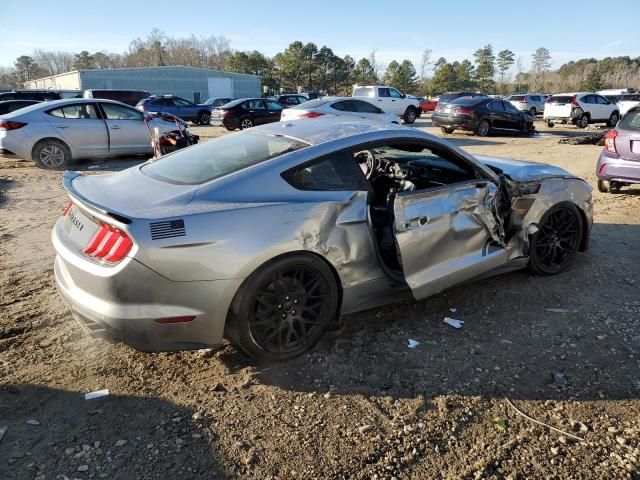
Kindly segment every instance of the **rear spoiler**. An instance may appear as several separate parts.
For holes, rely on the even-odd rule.
[[[130,224],[132,220],[121,214],[109,210],[104,206],[100,205],[89,199],[77,191],[73,185],[73,181],[79,177],[83,177],[87,175],[77,171],[65,171],[63,175],[63,185],[68,194],[74,199],[80,202],[88,208],[119,222],[125,224]]]

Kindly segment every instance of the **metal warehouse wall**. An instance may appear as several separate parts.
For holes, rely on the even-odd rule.
[[[247,75],[197,68],[174,66],[176,67],[158,67],[88,70],[80,70],[80,83],[82,89],[131,89],[144,90],[156,95],[171,94],[179,96],[192,101],[199,95],[201,101],[214,96],[226,96],[226,93],[209,92],[209,78],[231,78],[231,94],[235,98],[261,96],[261,80],[260,76]]]

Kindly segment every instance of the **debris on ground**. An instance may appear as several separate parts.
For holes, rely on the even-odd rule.
[[[545,313],[546,312],[555,313],[567,313],[569,310],[561,308],[544,308]]]
[[[90,400],[102,397],[107,396],[109,395],[109,391],[108,389],[104,389],[85,394],[85,400]]]
[[[8,426],[0,425],[0,440],[1,442],[3,438],[8,429]]]
[[[447,317],[445,317],[443,321],[445,323],[453,327],[454,328],[459,329],[463,327],[464,321]]]
[[[598,145],[603,139],[606,133],[604,130],[599,132],[595,132],[584,135],[568,137],[560,139],[559,142],[560,144],[579,145]]]
[[[421,342],[412,339],[408,339],[408,348],[413,349],[420,345]]]
[[[557,372],[553,372],[552,375],[552,380],[554,384],[561,386],[565,386],[567,382],[567,381],[563,373]]]

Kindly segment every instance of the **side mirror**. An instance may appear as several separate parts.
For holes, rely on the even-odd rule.
[[[402,92],[401,93],[401,98],[404,98],[402,99],[406,98],[406,94]]]

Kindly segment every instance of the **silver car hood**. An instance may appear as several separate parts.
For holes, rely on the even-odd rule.
[[[573,178],[574,176],[562,168],[540,163],[503,158],[477,155],[474,157],[479,161],[488,166],[500,169],[506,175],[513,180],[524,182],[539,179],[553,177]]]
[[[198,185],[182,185],[169,183],[155,179],[141,172],[139,165],[120,172],[96,175],[85,175],[79,172],[68,171],[64,173],[63,181],[65,188],[71,196],[100,210],[120,215],[126,217],[155,217],[154,212],[161,210],[164,216],[171,216],[171,208],[180,209],[189,203],[197,190]]]

